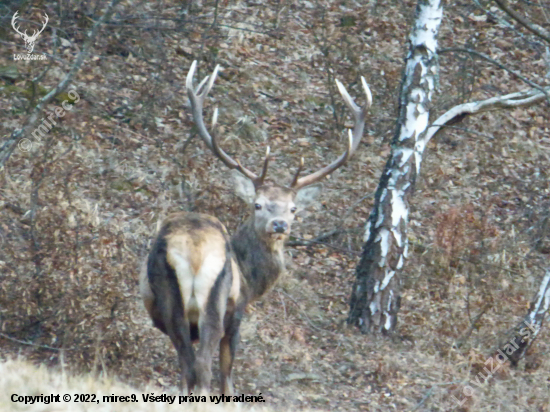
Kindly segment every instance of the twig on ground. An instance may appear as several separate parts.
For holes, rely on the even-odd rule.
[[[325,232],[314,238],[309,240],[304,239],[296,237],[291,241],[286,244],[289,246],[309,246],[312,244],[322,244],[330,247],[347,253],[359,255],[360,252],[347,249],[339,248],[321,241],[339,233],[345,232],[342,228],[342,224],[350,217],[356,207],[362,202],[366,199],[375,195],[373,193],[369,193],[358,200],[351,205],[348,209],[344,215],[340,220],[336,228],[329,231]]]
[[[289,298],[297,307],[311,327],[318,331],[324,330],[314,324],[309,317],[305,312],[300,306],[298,302],[290,295],[287,293],[283,291],[281,293]]]
[[[411,412],[414,412],[418,410],[426,401],[433,393],[435,388],[439,386],[444,386],[456,384],[461,384],[465,382],[458,381],[454,381],[452,382],[448,382],[436,384],[432,385],[428,391],[425,395],[419,402],[414,409],[411,410]]]
[[[64,350],[70,351],[78,349],[76,348],[57,348],[46,345],[42,345],[33,343],[32,342],[24,341],[17,339],[3,333],[0,333],[0,337],[24,345],[36,347],[49,350],[58,351],[66,351]]]
[[[493,306],[489,303],[487,303],[476,316],[472,319],[470,319],[470,325],[466,332],[455,342],[454,347],[459,348],[467,341],[475,329],[478,321],[482,318],[481,317]]]

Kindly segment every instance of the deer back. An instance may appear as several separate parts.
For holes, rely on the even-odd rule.
[[[166,331],[166,320],[177,314],[171,312],[183,311],[181,314],[191,327],[197,327],[203,321],[208,309],[207,304],[220,304],[225,308],[228,303],[236,303],[240,294],[240,272],[232,256],[229,236],[223,224],[215,217],[193,213],[180,213],[169,216],[164,222],[154,243],[147,262],[146,275],[142,273],[141,290],[145,305],[155,325],[161,330]],[[199,338],[193,334],[193,340]],[[166,310],[172,313],[161,313]]]

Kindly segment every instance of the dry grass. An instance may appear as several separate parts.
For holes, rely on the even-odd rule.
[[[28,362],[21,360],[9,360],[0,363],[0,411],[51,412],[71,411],[70,412],[114,411],[120,412],[143,411],[161,412],[170,411],[211,412],[269,412],[273,410],[260,404],[233,402],[216,404],[209,401],[195,403],[180,401],[179,394],[175,391],[162,392],[155,388],[145,388],[142,392],[111,378],[99,377],[94,377],[90,374],[79,376],[49,368],[44,365],[37,367]],[[172,405],[169,401],[144,402],[143,395],[152,395],[159,396],[163,394],[174,396]],[[112,402],[113,398],[104,400],[104,396],[114,396],[134,397],[135,402]],[[60,395],[60,402],[44,401],[39,395]],[[29,398],[27,405],[24,400],[16,403],[11,400],[13,395],[28,397],[41,402],[34,402]],[[75,398],[83,394],[96,396],[85,397],[91,402],[74,402]],[[71,400],[67,402],[63,401],[63,395],[69,395]]]

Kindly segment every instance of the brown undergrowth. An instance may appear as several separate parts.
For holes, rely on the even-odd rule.
[[[121,23],[108,26],[73,84],[81,99],[45,139],[32,140],[32,151],[16,150],[0,175],[0,357],[9,358],[19,354],[31,362],[59,368],[62,363],[74,373],[115,376],[127,386],[119,391],[173,391],[178,379],[177,360],[169,339],[153,328],[138,298],[137,274],[159,222],[170,212],[189,209],[218,216],[233,232],[246,213],[227,185],[227,172],[194,135],[183,88],[188,66],[198,58],[202,77],[218,63],[224,68],[206,104],[207,118],[215,106],[219,106],[221,146],[254,171],[269,144],[273,155],[271,177],[277,181],[288,179],[303,155],[310,170],[329,163],[344,149],[345,110],[331,94],[333,78],[341,79],[353,96],[359,96],[358,77],[366,74],[375,100],[362,145],[348,164],[325,181],[323,200],[300,217],[292,234],[303,240],[333,232],[314,245],[288,248],[289,273],[273,291],[249,308],[235,365],[237,391],[252,395],[262,392],[268,406],[277,410],[386,411],[549,411],[549,335],[545,329],[525,361],[515,369],[505,366],[479,387],[473,383],[500,335],[524,315],[548,261],[549,111],[543,106],[473,117],[437,137],[426,150],[410,213],[410,251],[403,280],[402,310],[395,340],[363,335],[345,325],[350,293],[362,241],[363,225],[372,206],[374,192],[390,147],[406,38],[415,3],[411,1],[369,2],[218,2],[218,25],[213,26],[214,2],[204,2],[203,9],[184,22],[178,2],[140,2],[129,0],[122,3]],[[440,38],[441,47],[470,44],[543,82],[543,51],[538,43],[488,18],[466,1],[446,7]],[[442,53],[439,99],[433,110],[438,114],[455,104],[525,88],[515,77],[467,57]],[[0,57],[1,136],[7,136],[24,118],[37,92],[29,81],[45,69],[37,63],[16,65],[6,56]],[[92,19],[93,7],[69,2],[64,12],[66,37],[59,56],[41,84],[50,89],[67,69]],[[10,32],[0,31],[11,53],[21,46]],[[52,22],[59,21],[53,2],[43,1]],[[53,52],[54,45],[45,32],[38,46]],[[91,388],[95,378],[87,377],[73,385]],[[22,390],[31,390],[32,381],[23,377]]]

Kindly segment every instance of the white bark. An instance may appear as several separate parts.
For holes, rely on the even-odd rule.
[[[390,158],[383,173],[375,198],[375,206],[366,225],[364,238],[366,242],[361,261],[357,269],[357,277],[351,297],[349,322],[358,325],[363,332],[377,331],[390,332],[395,328],[400,302],[400,274],[407,251],[407,233],[409,209],[409,201],[414,185],[415,177],[419,172],[425,144],[421,138],[428,128],[429,120],[429,110],[434,90],[437,67],[436,51],[437,47],[437,36],[442,16],[442,10],[439,0],[420,0],[417,6],[415,22],[409,40],[409,49],[400,100],[400,112]]]
[[[548,269],[540,285],[536,295],[525,318],[516,326],[508,337],[500,346],[498,356],[503,357],[510,360],[513,366],[517,365],[520,359],[522,359],[527,351],[542,329],[542,326],[548,315],[550,307],[550,269]]]
[[[534,89],[528,89],[502,96],[493,97],[485,100],[473,102],[465,103],[454,107],[439,117],[429,128],[429,130],[421,140],[423,145],[426,146],[432,137],[438,133],[446,124],[455,119],[466,115],[477,114],[488,111],[503,109],[508,109],[532,105],[540,102],[547,98],[547,94],[550,93],[550,86],[543,89],[546,94],[540,90]]]
[[[356,279],[351,295],[348,322],[357,325],[364,333],[374,331],[388,332],[394,330],[400,303],[400,276],[407,254],[407,237],[409,202],[417,175],[420,171],[424,150],[429,142],[446,124],[469,115],[495,110],[527,106],[546,100],[550,92],[550,87],[530,89],[484,100],[458,105],[442,115],[429,127],[429,114],[437,70],[436,60],[437,32],[443,15],[439,0],[419,0],[414,27],[409,40],[409,51],[400,99],[400,108],[397,130],[392,143],[392,151],[381,178],[375,197],[375,205],[365,227],[363,255],[356,272]],[[548,311],[550,298],[548,289],[550,285],[548,281],[541,286],[537,303],[522,324],[535,320],[534,325],[539,328]]]
[[[527,316],[525,320],[535,327],[535,331],[532,338],[535,339],[538,334],[547,315],[550,307],[550,270],[547,271],[538,291],[536,297],[535,302]]]

